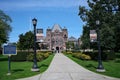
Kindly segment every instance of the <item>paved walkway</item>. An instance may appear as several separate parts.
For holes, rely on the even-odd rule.
[[[18,80],[120,80],[120,79],[109,77],[103,75],[97,74],[88,70],[85,69],[79,65],[68,58],[62,54],[56,54],[51,64],[48,69],[48,70],[43,73],[32,77],[21,79]]]

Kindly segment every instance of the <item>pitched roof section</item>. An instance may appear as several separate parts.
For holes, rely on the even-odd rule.
[[[61,25],[55,24],[52,29],[52,32],[56,32],[54,31],[57,30],[60,32],[62,32],[62,28],[59,26]]]
[[[74,37],[72,36],[67,40],[70,41],[76,41],[78,40]]]

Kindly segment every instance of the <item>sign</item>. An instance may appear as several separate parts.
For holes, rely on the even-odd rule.
[[[3,49],[3,55],[16,55],[17,54],[16,47],[17,46],[11,45],[5,45]]]
[[[90,41],[93,42],[97,42],[97,35],[96,30],[90,30]]]

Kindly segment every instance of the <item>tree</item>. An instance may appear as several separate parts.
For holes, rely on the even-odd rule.
[[[82,49],[86,49],[90,48],[90,44],[89,33],[89,29],[90,31],[89,27],[85,26],[83,28],[83,35],[81,37],[82,44],[81,47]]]
[[[85,26],[89,27],[89,30],[85,30],[87,29],[83,27],[83,31],[82,40],[83,44],[81,45],[86,45],[90,44],[89,40],[88,39],[89,36],[85,36],[88,35],[90,29],[91,30],[97,30],[97,28],[96,21],[99,20],[100,22],[99,27],[100,33],[100,37],[101,45],[102,49],[109,50],[114,50],[115,48],[120,49],[120,44],[116,44],[119,43],[120,43],[120,38],[117,37],[120,36],[119,31],[116,30],[119,30],[120,24],[119,26],[120,21],[120,17],[115,17],[117,16],[116,15],[118,16],[119,12],[117,12],[117,10],[120,10],[120,1],[118,0],[88,0],[89,9],[87,9],[83,6],[82,8],[80,5],[79,10],[79,15],[81,19],[85,22],[86,22],[86,25]],[[84,46],[85,49],[88,46]],[[116,11],[114,11],[115,9]],[[116,24],[117,22],[117,26]],[[84,32],[85,31],[87,32]]]
[[[24,34],[20,34],[19,36],[19,40],[17,44],[18,49],[23,50],[24,50],[28,49],[29,52],[29,49],[32,49],[34,48],[34,36],[33,32],[29,31]],[[39,46],[37,42],[36,44],[36,48],[39,49]]]
[[[33,48],[33,40],[34,34],[30,31],[28,32],[27,32],[24,34],[20,34],[19,37],[18,47],[20,50],[24,50],[26,49],[30,50],[28,49]]]
[[[75,48],[74,45],[75,47],[74,42],[69,41],[67,42],[66,43],[66,48],[69,49],[74,49]]]
[[[0,47],[3,43],[7,43],[7,42],[9,38],[9,34],[12,30],[11,26],[10,25],[11,21],[12,22],[11,18],[7,15],[1,10],[0,11]]]
[[[115,43],[116,45],[115,50],[117,53],[120,49],[120,36],[119,38],[120,34],[120,15],[119,17],[120,13],[120,12],[118,12],[114,15],[118,17],[115,17],[115,24],[116,24],[115,28],[116,26],[115,31]]]

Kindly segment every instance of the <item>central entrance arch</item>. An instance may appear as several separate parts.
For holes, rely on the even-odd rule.
[[[56,52],[59,53],[59,47],[56,47]]]

